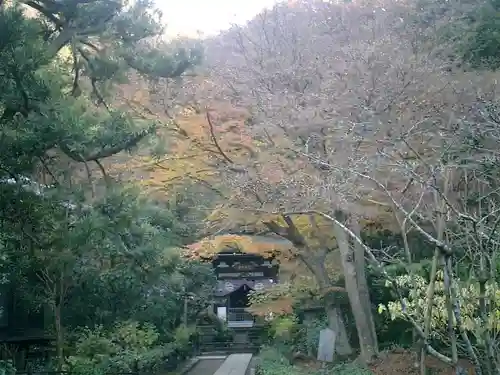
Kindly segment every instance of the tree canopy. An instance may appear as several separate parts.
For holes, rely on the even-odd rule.
[[[494,1],[365,1],[339,2],[307,0],[279,3],[250,20],[206,40],[164,40],[162,15],[150,1],[80,0],[0,0],[0,263],[4,300],[11,289],[25,314],[16,321],[33,321],[28,314],[44,314],[57,345],[57,368],[85,373],[88,368],[126,372],[140,365],[150,370],[162,363],[186,356],[194,331],[190,324],[210,303],[215,280],[208,260],[227,247],[280,259],[281,284],[251,295],[253,313],[279,312],[273,323],[288,346],[304,327],[299,318],[309,304],[323,306],[322,323],[337,331],[336,353],[348,355],[359,348],[361,362],[367,364],[378,355],[382,335],[410,327],[423,375],[429,355],[458,370],[461,356],[472,362],[477,375],[498,375],[498,274],[498,148],[499,144],[498,61],[498,4]]]
[[[27,314],[43,311],[49,324],[44,328],[54,333],[57,346],[57,367],[79,366],[76,360],[67,362],[67,349],[71,344],[74,337],[82,328],[110,331],[117,323],[123,329],[139,332],[147,322],[161,341],[149,342],[145,347],[175,341],[176,330],[183,321],[184,314],[194,317],[209,301],[209,293],[213,280],[210,268],[201,264],[181,260],[178,248],[192,240],[193,229],[184,220],[182,209],[172,201],[159,205],[135,188],[109,176],[103,164],[106,158],[136,149],[140,142],[155,136],[162,124],[139,115],[117,100],[117,84],[124,85],[132,74],[139,74],[146,80],[180,76],[200,60],[199,50],[173,49],[154,39],[162,36],[161,14],[147,1],[79,1],[61,2],[48,0],[0,2],[0,127],[2,152],[0,158],[0,239],[4,292],[11,290]],[[14,320],[19,307],[4,312],[7,322],[26,332],[30,318]],[[189,294],[194,308],[183,312],[182,302]],[[177,346],[157,357],[179,355]],[[120,371],[124,371],[138,358],[129,358]]]

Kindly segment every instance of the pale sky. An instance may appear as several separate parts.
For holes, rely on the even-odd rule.
[[[277,0],[155,0],[157,7],[161,9],[163,13],[164,19],[167,24],[167,34],[172,35],[181,34],[194,36],[198,30],[207,35],[212,35],[229,28],[232,23],[243,23],[249,20],[265,8],[271,7]]]

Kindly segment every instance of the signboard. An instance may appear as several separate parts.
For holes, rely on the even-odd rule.
[[[254,269],[259,267],[259,265],[258,264],[254,262],[242,263],[238,262],[234,262],[232,266],[236,271],[250,271]]]
[[[243,275],[249,275],[257,277],[271,278],[275,278],[278,273],[278,267],[259,267],[253,268],[249,270],[243,270],[239,268],[231,267],[219,267],[215,269],[215,273],[216,273],[218,277],[226,277],[231,276],[235,278],[246,277]]]
[[[254,278],[259,277],[263,278],[265,273],[261,272],[240,272],[236,273],[224,272],[225,273],[220,272],[218,273],[218,279],[229,278],[235,279],[240,278]]]
[[[279,268],[279,263],[265,259],[260,256],[252,256],[249,254],[244,255],[220,255],[212,262],[218,279],[239,278],[274,278],[277,276]]]
[[[333,362],[334,356],[336,336],[335,332],[328,328],[324,328],[326,329],[321,330],[319,339],[317,360],[324,362]]]

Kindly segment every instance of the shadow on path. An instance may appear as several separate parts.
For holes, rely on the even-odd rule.
[[[252,358],[252,353],[241,353],[239,354],[232,354],[226,357],[198,357],[198,360],[190,370],[185,373],[187,375],[243,375],[247,374],[249,369]]]
[[[224,358],[216,359],[205,359],[201,358],[187,373],[186,375],[213,375],[221,366],[225,360]]]

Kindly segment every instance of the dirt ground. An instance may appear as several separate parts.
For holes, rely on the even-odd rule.
[[[373,363],[369,366],[372,371],[375,375],[419,375],[418,369],[415,369],[414,366],[415,359],[411,352],[399,351],[387,352],[381,353],[380,358]]]
[[[372,364],[370,368],[375,375],[419,375],[419,370],[414,367],[415,358],[413,353],[401,349],[397,349],[390,352],[382,353],[379,359]],[[455,369],[448,365],[447,365],[432,357],[426,357],[426,366],[429,371],[428,373],[434,375],[455,375]],[[471,363],[466,360],[459,360],[459,364],[465,371],[466,375],[475,375],[474,369]]]
[[[420,374],[419,370],[414,367],[415,359],[414,355],[412,352],[401,349],[397,349],[381,353],[379,358],[372,363],[369,367],[374,375],[418,375]],[[429,370],[428,374],[435,375],[455,375],[455,370],[451,367],[433,358],[429,357],[426,361],[426,366]],[[320,364],[315,361],[299,361],[298,365],[305,369],[312,370],[316,370],[320,368]],[[470,362],[463,360],[459,360],[459,365],[463,367],[467,375],[475,375],[474,369]]]

